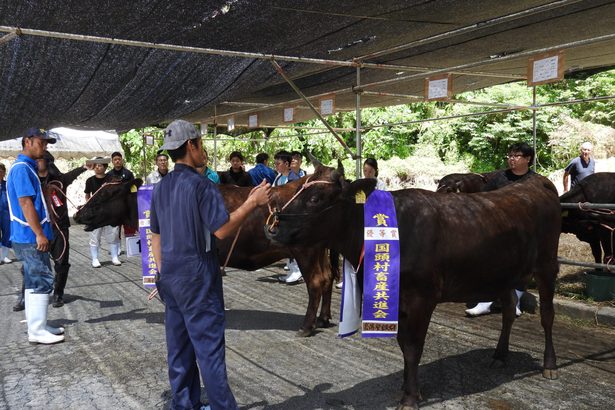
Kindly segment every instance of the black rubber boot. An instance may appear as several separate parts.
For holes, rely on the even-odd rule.
[[[71,265],[70,264],[62,265],[57,265],[56,263],[55,270],[56,272],[54,288],[54,292],[52,300],[52,306],[56,308],[64,306],[64,299],[63,301],[64,291],[67,282],[68,272]]]
[[[21,292],[17,302],[13,307],[13,311],[15,312],[22,311],[25,309],[25,282],[23,276],[23,267],[21,268],[22,278],[22,283]]]

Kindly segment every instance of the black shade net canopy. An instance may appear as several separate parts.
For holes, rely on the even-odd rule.
[[[17,137],[29,126],[125,130],[184,118],[195,122],[224,124],[231,115],[238,126],[248,124],[248,115],[257,114],[261,127],[284,124],[283,108],[295,107],[294,122],[312,118],[316,115],[275,68],[273,61],[315,106],[321,96],[334,96],[336,110],[355,110],[357,92],[361,92],[361,107],[401,104],[423,96],[425,77],[451,73],[454,94],[527,78],[528,58],[542,53],[563,50],[566,73],[615,67],[615,1],[533,0],[501,1],[471,0],[348,1],[298,0],[247,1],[243,0],[110,1],[106,0],[20,1],[0,0],[0,141]]]

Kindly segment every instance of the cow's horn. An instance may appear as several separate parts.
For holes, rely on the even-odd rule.
[[[310,161],[314,166],[315,167],[321,166],[323,165],[311,152],[307,151],[307,156],[310,160]]]

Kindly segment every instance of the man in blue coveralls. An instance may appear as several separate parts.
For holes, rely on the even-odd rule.
[[[49,136],[46,131],[36,128],[29,128],[22,139],[22,150],[9,172],[7,180],[7,192],[11,224],[11,239],[15,253],[23,261],[25,292],[25,306],[28,331],[28,340],[32,343],[51,344],[64,341],[64,328],[55,328],[47,325],[47,318],[49,295],[53,291],[54,276],[51,269],[49,253],[49,243],[53,236],[51,221],[37,172],[37,159],[42,159],[48,143],[54,144],[57,140]]]
[[[254,208],[267,203],[270,193],[270,185],[263,182],[254,189],[244,204],[229,215],[216,185],[199,174],[194,168],[205,166],[205,155],[199,133],[191,123],[181,120],[175,120],[165,129],[163,149],[167,150],[175,164],[175,168],[155,186],[152,195],[150,219],[152,235],[152,249],[160,274],[157,284],[160,296],[165,301],[165,323],[168,357],[169,378],[172,392],[172,409],[210,409],[230,410],[237,409],[237,404],[228,384],[225,360],[225,323],[222,284],[214,237],[221,239],[231,235]],[[203,407],[200,400],[199,368],[206,388],[210,404]]]

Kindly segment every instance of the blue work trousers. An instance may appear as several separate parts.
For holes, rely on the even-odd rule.
[[[28,243],[17,243],[13,242],[13,248],[17,257],[22,260],[24,271],[24,279],[25,289],[33,289],[33,293],[42,294],[48,294],[53,291],[54,275],[51,269],[50,256],[48,252],[41,252],[36,249],[37,245]]]
[[[225,324],[222,288],[222,279],[216,268],[213,274],[199,269],[189,274],[174,272],[170,274],[161,274],[158,284],[159,292],[165,303],[165,323],[168,358],[169,378],[173,397],[170,409],[197,409],[201,407],[200,396],[201,392],[199,373],[199,367],[212,410],[236,410],[237,405],[228,383],[225,360],[225,343],[224,332]]]

